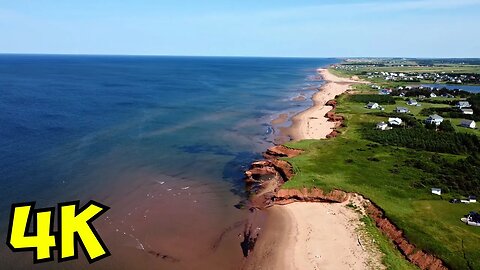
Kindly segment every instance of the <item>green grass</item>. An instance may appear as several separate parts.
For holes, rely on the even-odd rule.
[[[283,186],[286,188],[319,187],[327,190],[336,189],[360,193],[373,201],[383,209],[387,217],[404,231],[407,238],[418,247],[439,257],[453,269],[468,269],[467,263],[463,256],[462,241],[463,240],[467,258],[474,269],[480,269],[480,228],[467,226],[460,222],[460,218],[471,210],[480,211],[480,204],[450,204],[447,200],[457,194],[447,194],[442,198],[430,194],[430,187],[414,188],[414,184],[433,176],[411,166],[408,162],[412,157],[428,160],[434,153],[398,147],[378,145],[368,140],[362,138],[361,130],[365,123],[374,123],[385,120],[385,117],[375,116],[371,110],[363,108],[363,104],[348,102],[345,96],[340,96],[337,111],[346,117],[347,128],[344,128],[341,136],[330,140],[309,140],[287,144],[291,147],[304,149],[305,153],[290,160],[297,175]],[[404,105],[397,100],[397,105],[388,105],[386,111],[391,110],[398,105]],[[454,159],[463,158],[461,156],[444,154],[447,158]],[[417,116],[421,108],[409,107]],[[424,103],[423,106],[445,106],[447,105]]]

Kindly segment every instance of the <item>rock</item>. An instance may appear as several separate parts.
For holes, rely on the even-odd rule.
[[[337,101],[335,100],[330,100],[324,105],[329,106],[331,106],[335,109],[337,105]]]
[[[337,136],[341,133],[337,130],[332,130],[332,132],[326,136],[327,139],[332,138],[338,137]]]
[[[269,160],[282,157],[288,157],[288,158],[297,156],[303,152],[302,150],[294,149],[281,145],[277,145],[279,146],[274,146],[269,148],[264,154],[264,157]]]

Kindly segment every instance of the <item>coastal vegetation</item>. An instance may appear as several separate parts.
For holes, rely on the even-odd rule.
[[[338,105],[336,112],[346,119],[341,136],[327,140],[309,140],[287,143],[289,147],[305,150],[303,155],[288,159],[295,171],[295,176],[285,184],[283,188],[320,188],[326,191],[337,189],[361,194],[371,200],[384,210],[386,217],[402,230],[409,241],[421,249],[442,259],[449,268],[456,269],[480,269],[479,228],[467,226],[459,220],[470,211],[480,211],[480,204],[453,204],[448,201],[453,198],[462,198],[472,195],[480,195],[480,150],[479,131],[460,127],[458,115],[450,114],[452,104],[445,102],[423,102],[421,107],[411,106],[409,114],[399,114],[392,111],[398,106],[405,106],[405,99],[379,95],[366,85],[356,85],[354,94],[343,94],[337,98]],[[384,253],[384,263],[391,269],[409,269],[400,265],[399,256],[391,247],[392,244],[377,235],[374,239],[379,242],[379,247]],[[390,117],[399,117],[404,121],[403,125],[386,131],[374,130],[375,124],[386,120]],[[438,127],[425,125],[424,121],[430,111],[443,113],[447,119]],[[369,110],[363,107],[368,102],[375,102],[385,104],[384,111]],[[372,229],[372,221],[365,217],[363,221],[370,232],[375,233]],[[480,99],[479,95],[468,95],[468,100],[473,104]],[[442,195],[438,196],[431,193],[431,188],[442,188]],[[333,73],[340,74],[337,69]]]

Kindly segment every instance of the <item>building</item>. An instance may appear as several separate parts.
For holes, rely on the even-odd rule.
[[[439,188],[431,188],[431,193],[437,195],[441,195],[441,189]]]
[[[469,200],[470,203],[476,203],[477,201],[477,197],[475,196],[469,196],[468,200]]]
[[[456,107],[461,108],[459,109],[466,108],[470,108],[471,106],[469,102],[467,101],[459,101],[456,105]]]
[[[413,106],[417,106],[418,104],[418,102],[417,101],[413,99],[409,99],[407,103],[408,105]]]
[[[389,118],[388,123],[393,126],[398,126],[402,124],[402,119],[398,118]]]
[[[476,128],[476,122],[474,120],[470,120],[464,119],[466,120],[462,120],[460,125],[463,127],[474,129]]]
[[[379,122],[381,123],[377,123],[376,128],[376,129],[383,130],[387,130],[388,128],[388,124],[387,124],[384,122]]]
[[[430,97],[433,98],[434,98],[438,96],[434,93],[430,93]]]
[[[441,124],[439,123],[442,123],[444,119],[440,116],[436,114],[432,115],[431,115],[424,121],[428,124],[434,124],[438,126],[439,125]]]
[[[397,107],[395,111],[395,112],[400,113],[407,113],[409,112],[408,108],[404,107]]]
[[[366,108],[371,109],[377,109],[379,108],[379,104],[378,103],[370,102],[366,105]]]
[[[461,109],[462,113],[466,115],[473,115],[473,110],[471,109]]]

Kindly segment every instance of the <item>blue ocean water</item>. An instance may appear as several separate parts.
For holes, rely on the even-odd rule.
[[[252,58],[164,57],[26,55],[0,55],[0,203],[1,231],[5,230],[10,204],[35,200],[39,206],[52,206],[63,201],[92,199],[115,206],[116,200],[111,194],[128,184],[140,190],[143,185],[151,184],[152,179],[160,183],[158,176],[167,176],[171,179],[188,179],[189,183],[223,183],[222,198],[228,201],[242,192],[242,171],[269,146],[272,138],[270,121],[277,113],[296,111],[309,105],[309,101],[292,101],[292,97],[304,92],[320,83],[309,79],[318,67],[336,63],[337,59]],[[231,203],[219,210],[224,216],[229,214]],[[128,205],[136,205],[133,200]]]
[[[445,84],[422,84],[422,86],[426,87],[445,88],[453,90],[458,89],[474,93],[480,93],[480,85],[463,85]]]

